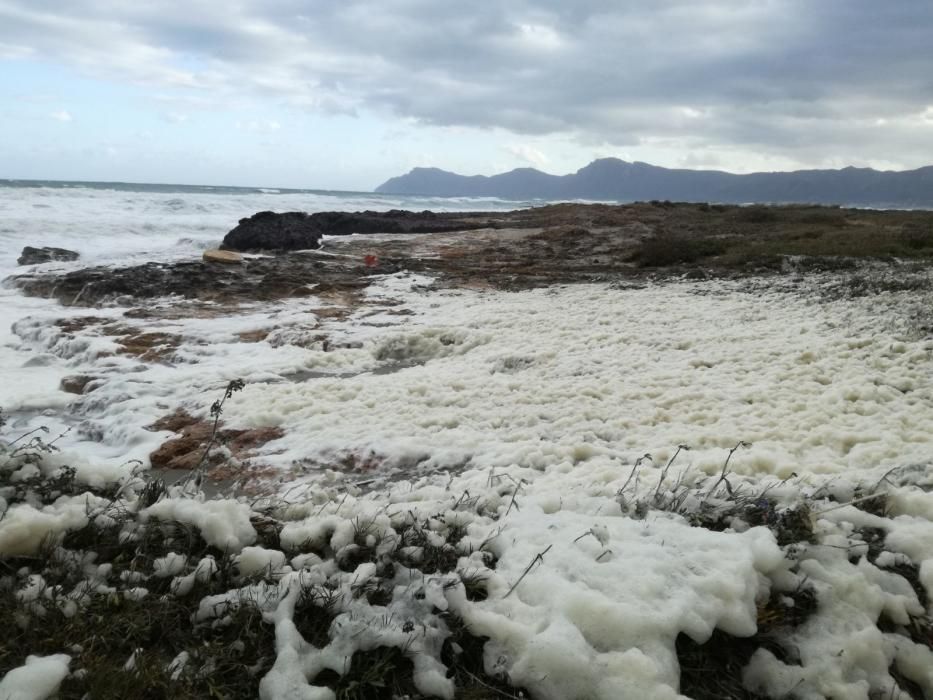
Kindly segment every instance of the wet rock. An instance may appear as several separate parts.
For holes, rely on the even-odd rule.
[[[82,395],[90,392],[98,387],[90,385],[95,381],[97,377],[86,375],[71,375],[63,378],[60,383],[60,390],[67,393]]]
[[[150,454],[150,463],[153,468],[187,469],[196,468],[204,452],[202,441],[192,437],[182,437],[166,441],[156,450]]]
[[[230,440],[227,445],[233,454],[239,454],[253,450],[273,440],[283,437],[284,433],[280,428],[274,427],[259,428],[249,429],[241,432]]]
[[[222,248],[226,250],[249,251],[288,251],[314,249],[320,247],[321,238],[326,235],[332,236],[380,233],[439,233],[468,230],[494,226],[488,215],[477,215],[457,213],[414,212],[399,210],[393,210],[386,212],[322,212],[311,214],[300,212],[277,213],[265,211],[244,219],[224,238]]]
[[[142,332],[137,329],[124,329],[117,328],[110,331],[116,334],[122,332],[127,333],[116,340],[120,346],[118,353],[133,356],[145,362],[161,362],[165,363],[170,361],[181,341],[180,336],[158,332]]]
[[[287,251],[319,248],[322,234],[309,214],[302,212],[274,213],[266,211],[240,220],[238,225],[225,236],[222,248],[226,250],[245,251],[274,250]]]
[[[430,211],[414,212],[403,210],[392,210],[385,212],[368,211],[352,213],[348,212],[321,212],[310,215],[322,234],[334,236],[357,234],[386,233],[439,233],[463,231],[496,226],[495,221],[490,219],[489,214],[447,213],[439,213]]]
[[[231,303],[309,296],[313,293],[311,285],[325,283],[341,288],[361,288],[367,285],[356,269],[365,270],[362,263],[324,261],[295,255],[295,259],[281,257],[252,260],[249,265],[221,265],[202,262],[150,263],[120,268],[94,267],[60,273],[34,273],[14,276],[9,280],[26,295],[52,297],[69,306],[92,306],[108,303],[136,303],[140,300],[171,296],[189,300]]]
[[[52,247],[37,247],[25,246],[17,262],[20,265],[28,265],[44,263],[56,261],[72,261],[76,260],[80,257],[79,253],[67,249]]]
[[[257,330],[238,332],[237,336],[241,342],[250,343],[255,343],[264,341],[270,334],[270,329],[255,329]]]
[[[5,281],[27,295],[58,299],[63,305],[92,307],[114,303],[122,305],[142,305],[144,300],[163,297],[174,297],[173,306],[184,308],[196,306],[203,311],[205,301],[214,309],[244,303],[316,296],[331,304],[331,297],[347,298],[357,295],[371,283],[371,277],[397,271],[399,267],[392,256],[380,256],[380,266],[373,268],[366,267],[362,256],[321,256],[309,255],[278,255],[254,258],[241,265],[225,265],[196,261],[149,263],[124,267],[93,267],[67,271],[44,270],[40,268],[12,276]],[[133,310],[132,317],[160,317],[164,310]]]
[[[180,432],[185,428],[202,420],[191,415],[182,409],[178,410],[159,419],[152,424],[146,427],[147,430],[156,431],[161,431]]]
[[[148,426],[149,430],[174,432],[180,435],[168,440],[150,454],[150,463],[154,469],[193,469],[202,465],[214,468],[221,465],[230,458],[241,459],[248,457],[251,452],[265,443],[282,437],[284,433],[280,428],[270,427],[241,430],[226,429],[219,425],[211,451],[207,450],[214,432],[213,421],[196,418],[180,409]]]

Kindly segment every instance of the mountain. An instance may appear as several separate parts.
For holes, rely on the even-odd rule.
[[[408,195],[492,197],[521,200],[533,199],[556,200],[584,199],[614,201],[665,200],[728,203],[818,203],[882,207],[933,208],[933,165],[909,171],[878,171],[873,169],[849,167],[838,170],[804,170],[788,172],[764,172],[741,175],[721,171],[670,169],[639,162],[631,163],[613,158],[598,159],[574,173],[561,176],[548,174],[532,168],[522,168],[492,176],[465,176],[435,168],[415,168],[407,174],[389,179],[375,190],[379,193]]]

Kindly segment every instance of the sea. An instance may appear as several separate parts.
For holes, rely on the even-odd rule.
[[[31,271],[76,269],[89,266],[124,266],[153,261],[165,262],[198,259],[205,249],[216,247],[240,219],[261,211],[394,210],[398,209],[443,211],[506,210],[537,204],[486,198],[443,198],[398,196],[369,193],[314,190],[104,182],[45,181],[0,179],[0,280]],[[0,407],[9,423],[0,439],[46,427],[51,438],[86,419],[94,409],[58,389],[63,377],[93,369],[94,351],[64,344],[41,329],[64,317],[91,314],[93,310],[65,308],[53,300],[24,296],[6,281],[0,283]],[[72,445],[99,457],[144,456],[146,444],[133,449],[131,435],[104,429],[86,435],[70,432],[57,444]],[[24,267],[16,263],[24,246],[65,248],[80,253],[79,261]],[[107,311],[118,316],[119,310]]]

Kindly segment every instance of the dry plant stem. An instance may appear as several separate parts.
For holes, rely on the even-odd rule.
[[[711,495],[721,483],[725,481],[730,491],[731,491],[731,487],[726,479],[728,472],[728,466],[731,459],[736,451],[741,448],[747,448],[751,446],[751,444],[744,441],[741,441],[731,448],[725,461],[721,472],[719,478],[707,493],[707,498]]]
[[[21,435],[10,442],[9,445],[12,446],[19,442],[25,438],[35,433],[42,431],[47,433],[49,429],[44,426],[39,427]]]
[[[682,451],[691,449],[686,445],[682,444],[678,446],[676,451],[662,471],[654,495],[654,500],[657,501],[662,486],[672,465],[681,452]]]
[[[849,506],[872,500],[883,496],[885,495],[876,493],[871,495],[860,498],[844,503],[839,504],[819,511],[815,511],[812,515],[820,515],[840,509]]]
[[[347,492],[341,500],[334,512],[334,515],[337,515],[343,506],[347,499],[349,495]]]
[[[639,466],[639,462],[637,460],[636,463],[633,467],[626,481],[617,493],[622,494],[635,476]]]
[[[537,563],[543,562],[543,557],[554,545],[549,545],[546,549],[536,555],[520,577],[512,586],[503,598],[507,598],[517,587]]]
[[[54,447],[56,443],[71,432],[74,426],[68,426],[64,431],[51,441],[47,443],[47,447]],[[137,460],[131,460],[134,461],[139,461]]]
[[[517,511],[521,511],[516,500],[517,495],[522,486],[519,482],[513,492],[511,500],[505,515],[509,514],[513,506],[514,506]]]
[[[214,402],[210,409],[210,415],[214,417],[214,420],[211,434],[204,451],[196,467],[185,477],[178,482],[185,486],[194,479],[196,486],[199,486],[203,472],[203,468],[215,443],[220,424],[220,420],[224,403],[237,391],[241,390],[245,386],[245,382],[241,379],[236,379],[229,382],[221,399]]]
[[[879,480],[875,486],[871,491],[877,491],[877,490],[883,482],[887,482],[888,481],[887,477],[902,467],[894,467],[887,471]],[[888,482],[889,484],[892,482]]]

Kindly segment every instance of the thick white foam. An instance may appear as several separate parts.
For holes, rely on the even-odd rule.
[[[367,352],[382,363],[413,361],[420,364],[394,373],[315,379],[292,385],[251,384],[230,407],[230,420],[282,426],[290,437],[275,446],[283,463],[353,450],[390,462],[425,457],[430,465],[449,466],[467,461],[480,467],[517,465],[536,468],[591,459],[628,459],[648,451],[661,460],[680,443],[692,446],[691,459],[707,471],[718,468],[723,450],[745,440],[755,446],[735,457],[734,468],[747,473],[827,473],[928,460],[933,452],[933,386],[930,378],[932,341],[921,337],[884,332],[880,321],[897,313],[899,295],[883,295],[872,300],[818,304],[800,296],[767,291],[741,292],[734,284],[705,282],[616,291],[600,284],[514,293],[468,291],[406,296],[414,313],[394,328],[367,329],[361,316],[354,325],[364,348],[328,354],[309,352],[306,364],[347,362],[352,367]]]
[[[79,342],[63,342],[52,322],[56,319],[90,315],[120,318],[124,309],[69,309],[49,300],[24,297],[7,286],[0,287],[0,408],[13,417],[15,430],[24,432],[45,424],[54,435],[77,422],[85,430],[70,433],[59,445],[80,445],[81,453],[92,458],[145,459],[154,438],[138,428],[182,398],[196,397],[206,406],[214,399],[201,394],[222,385],[225,377],[241,375],[268,379],[275,372],[300,371],[304,366],[296,348],[284,344],[257,358],[256,347],[233,342],[238,330],[269,326],[278,313],[294,313],[299,320],[302,312],[294,306],[247,311],[235,319],[161,325],[160,330],[190,334],[189,343],[179,351],[186,364],[173,370],[147,366],[124,357],[99,358],[116,348],[111,340],[84,335]],[[69,270],[91,265],[125,265],[197,258],[205,248],[217,245],[238,220],[259,211],[386,210],[396,208],[447,210],[513,208],[515,204],[494,200],[441,200],[371,195],[255,192],[233,193],[132,191],[86,187],[0,188],[0,279],[35,268],[17,267],[16,260],[25,245],[62,247],[80,252],[81,259],[72,263],[50,263],[37,269]],[[111,378],[104,392],[85,399],[59,391],[60,380],[69,374],[105,374]]]

